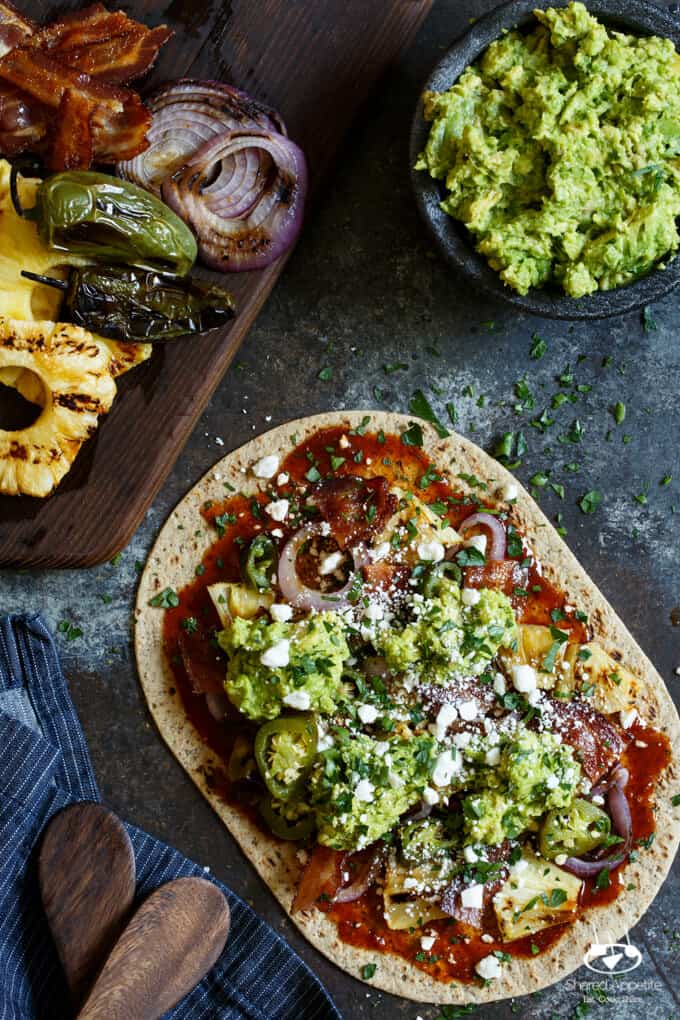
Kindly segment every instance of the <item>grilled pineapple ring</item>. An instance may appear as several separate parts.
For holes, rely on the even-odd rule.
[[[49,322],[24,322],[0,317],[0,371],[19,369],[34,373],[42,383],[43,393],[38,395],[36,385],[33,396],[44,408],[38,419],[26,429],[17,431],[0,430],[0,493],[11,495],[23,494],[46,497],[66,474],[83,444],[96,429],[99,415],[108,412],[117,390],[112,375],[112,351],[80,327]]]

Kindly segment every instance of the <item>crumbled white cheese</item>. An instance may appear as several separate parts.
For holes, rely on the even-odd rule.
[[[555,864],[561,867],[567,862],[568,856],[565,852],[557,855],[554,859]]]
[[[461,594],[463,604],[467,606],[474,606],[480,601],[481,595],[480,591],[477,589],[464,587]]]
[[[368,779],[361,779],[357,785],[356,785],[354,793],[357,800],[363,802],[370,802],[373,798],[375,787]]]
[[[420,560],[432,562],[439,562],[443,560],[445,555],[445,549],[443,544],[437,540],[421,541],[417,547],[417,553]]]
[[[324,576],[331,574],[339,567],[343,560],[344,555],[341,551],[336,551],[325,556],[320,562],[319,569],[319,575]]]
[[[485,764],[490,766],[494,766],[498,764],[500,760],[500,747],[492,747],[486,752],[485,757]]]
[[[277,486],[284,486],[289,480],[289,474],[283,472],[278,475],[277,480]]]
[[[375,722],[379,715],[379,711],[374,705],[366,704],[360,704],[357,710],[357,714],[362,723],[369,724]]]
[[[270,668],[280,668],[288,665],[290,657],[290,641],[287,639],[281,639],[264,651],[260,657],[261,664]]]
[[[465,721],[472,721],[477,718],[478,712],[478,706],[476,700],[468,700],[459,704],[458,709],[461,718]]]
[[[331,532],[330,524],[326,521],[322,521],[320,525],[320,532],[322,536],[327,537]]]
[[[272,478],[278,471],[280,460],[278,455],[272,454],[262,458],[254,465],[253,470],[254,475],[259,478],[268,479]]]
[[[459,762],[453,758],[451,751],[447,749],[438,756],[432,776],[432,780],[434,785],[441,788],[449,784],[453,776],[460,766]]]
[[[528,693],[537,688],[537,679],[535,669],[531,666],[523,664],[514,664],[511,669],[513,684],[517,691],[523,693]]]
[[[527,697],[527,701],[532,707],[536,707],[542,700],[543,696],[541,691],[537,688],[530,692]]]
[[[388,783],[392,789],[398,789],[404,786],[404,782],[403,778],[393,771],[389,769],[388,774]]]
[[[518,495],[518,489],[517,485],[513,483],[510,483],[503,488],[501,496],[503,500],[508,502],[517,499]]]
[[[478,883],[463,889],[461,893],[461,904],[463,908],[481,909],[483,905],[484,884]]]
[[[558,776],[551,772],[546,778],[545,782],[548,789],[556,789],[559,785],[559,780]]]
[[[604,805],[605,801],[604,797],[598,794],[594,794],[592,798],[592,802],[598,806]]]
[[[472,733],[465,731],[457,732],[453,737],[453,742],[456,747],[463,749],[469,745],[472,739]]]
[[[352,445],[346,435],[343,434],[339,440],[339,447],[343,449],[347,449]]]
[[[439,801],[439,796],[438,792],[431,787],[426,786],[423,791],[423,800],[428,806],[432,806],[436,805]]]
[[[638,717],[637,711],[634,707],[628,710],[622,710],[620,713],[620,721],[623,728],[626,729],[630,728]]]
[[[335,745],[335,741],[332,735],[328,734],[323,734],[325,735],[320,736],[317,744],[317,751],[321,752],[331,748]]]
[[[278,522],[284,521],[288,515],[289,507],[289,501],[286,499],[281,499],[268,503],[265,508],[268,515],[274,520]]]
[[[272,618],[275,622],[287,622],[292,618],[293,612],[292,607],[287,604],[281,604],[275,603],[271,605],[269,612]]]
[[[278,528],[273,528],[270,533],[272,537],[279,538],[283,538],[283,533],[282,529]]]
[[[474,548],[483,554],[485,554],[487,545],[487,535],[473,535],[462,544],[466,547]]]
[[[435,936],[422,936],[420,940],[421,949],[425,952],[430,952],[434,945],[435,941]]]
[[[463,850],[463,855],[465,860],[469,863],[474,863],[478,861],[479,857],[472,845],[466,845]]]
[[[455,706],[450,703],[446,703],[441,706],[438,712],[435,725],[435,734],[438,740],[443,739],[449,726],[457,717],[457,711]]]
[[[506,694],[506,681],[504,676],[500,673],[496,673],[494,679],[493,687],[496,694],[501,695]]]
[[[390,542],[383,542],[368,552],[373,563],[383,560],[390,554]]]
[[[364,611],[364,619],[367,619],[371,622],[376,622],[382,620],[385,614],[383,606],[376,602],[369,602]]]
[[[481,935],[481,941],[487,944],[492,943],[493,943],[494,939],[493,936],[488,933],[485,933]]]
[[[299,710],[304,711],[309,710],[311,703],[310,696],[307,691],[301,690],[295,690],[283,696],[282,701],[286,706]]]
[[[417,888],[419,884],[417,879],[411,876],[409,876],[404,879],[403,886],[404,890],[409,890]]]
[[[377,741],[374,746],[374,750],[377,756],[383,757],[389,749],[389,742],[385,741]]]

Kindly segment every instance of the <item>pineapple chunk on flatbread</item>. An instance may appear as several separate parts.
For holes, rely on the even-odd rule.
[[[99,416],[109,411],[116,392],[112,371],[113,356],[110,347],[78,326],[48,322],[29,323],[0,317],[0,371],[21,369],[21,373],[31,373],[32,386],[41,388],[40,396],[34,391],[35,400],[43,409],[37,420],[26,429],[15,431],[0,430],[0,494],[47,496],[68,472],[82,445],[96,430]]]

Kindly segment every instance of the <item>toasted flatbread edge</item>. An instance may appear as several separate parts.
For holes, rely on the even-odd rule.
[[[516,959],[502,965],[502,976],[486,984],[438,981],[400,956],[358,948],[339,940],[336,925],[318,909],[289,916],[314,946],[345,971],[359,979],[364,964],[378,961],[370,986],[420,1002],[482,1003],[530,993],[559,981],[580,966],[592,941],[617,942],[639,920],[658,892],[671,866],[680,838],[680,808],[672,808],[671,797],[680,790],[677,750],[680,745],[680,720],[662,678],[535,502],[506,469],[468,440],[456,434],[441,440],[430,426],[423,424],[424,451],[461,491],[470,491],[457,472],[474,475],[490,484],[484,500],[493,504],[496,490],[512,482],[520,490],[512,515],[541,563],[545,577],[561,588],[567,600],[589,614],[596,639],[643,680],[639,711],[645,721],[668,735],[674,756],[655,789],[656,836],[652,846],[624,869],[625,883],[635,885],[633,892],[623,888],[613,903],[587,911],[551,949],[532,959]],[[217,502],[226,498],[225,482],[249,493],[259,487],[247,469],[263,455],[279,453],[282,459],[291,451],[293,433],[298,443],[323,427],[344,425],[354,429],[370,414],[368,429],[400,434],[413,419],[407,416],[370,411],[324,413],[292,421],[263,434],[223,458],[188,493],[167,519],[149,556],[140,580],[135,615],[135,646],[140,681],[153,718],[165,742],[240,845],[245,854],[289,915],[300,869],[295,845],[282,844],[262,833],[250,820],[221,800],[210,787],[206,778],[218,761],[200,737],[184,711],[162,644],[163,611],[149,606],[149,599],[166,585],[179,590],[194,578],[195,567],[216,537],[209,527],[200,528],[200,509],[208,499]]]

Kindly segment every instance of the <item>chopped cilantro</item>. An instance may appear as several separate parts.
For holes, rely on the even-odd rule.
[[[67,641],[72,641],[77,639],[83,635],[83,632],[81,628],[75,625],[70,620],[63,619],[58,624],[57,628],[58,632],[64,635]]]
[[[319,471],[315,465],[312,465],[309,469],[305,474],[305,478],[311,483],[319,482],[321,475]]]
[[[171,587],[167,587],[151,598],[148,605],[160,608],[176,608],[179,604],[179,598],[176,592]]]
[[[658,330],[657,323],[648,305],[642,308],[642,323],[644,331],[647,333]]]
[[[547,350],[547,342],[535,332],[532,336],[532,342],[530,350],[530,358],[533,360],[537,360],[543,357]]]
[[[369,980],[373,977],[375,973],[378,965],[374,963],[370,963],[363,966],[361,973],[363,980]]]
[[[401,370],[405,370],[408,369],[408,364],[403,362],[392,362],[394,363],[383,364],[383,370],[387,376]]]
[[[423,435],[421,426],[417,423],[410,423],[410,427],[401,434],[401,441],[405,446],[423,447]]]
[[[595,512],[602,502],[603,498],[602,493],[598,490],[590,490],[579,500],[578,504],[581,510],[585,514],[591,514]]]
[[[440,438],[444,438],[450,435],[448,431],[441,423],[422,390],[418,389],[414,393],[409,403],[409,411],[413,414],[432,424]]]
[[[624,403],[618,400],[610,409],[617,425],[622,424],[626,416],[626,407]]]
[[[610,874],[608,869],[605,867],[598,872],[594,883],[597,890],[604,890],[610,886]]]

